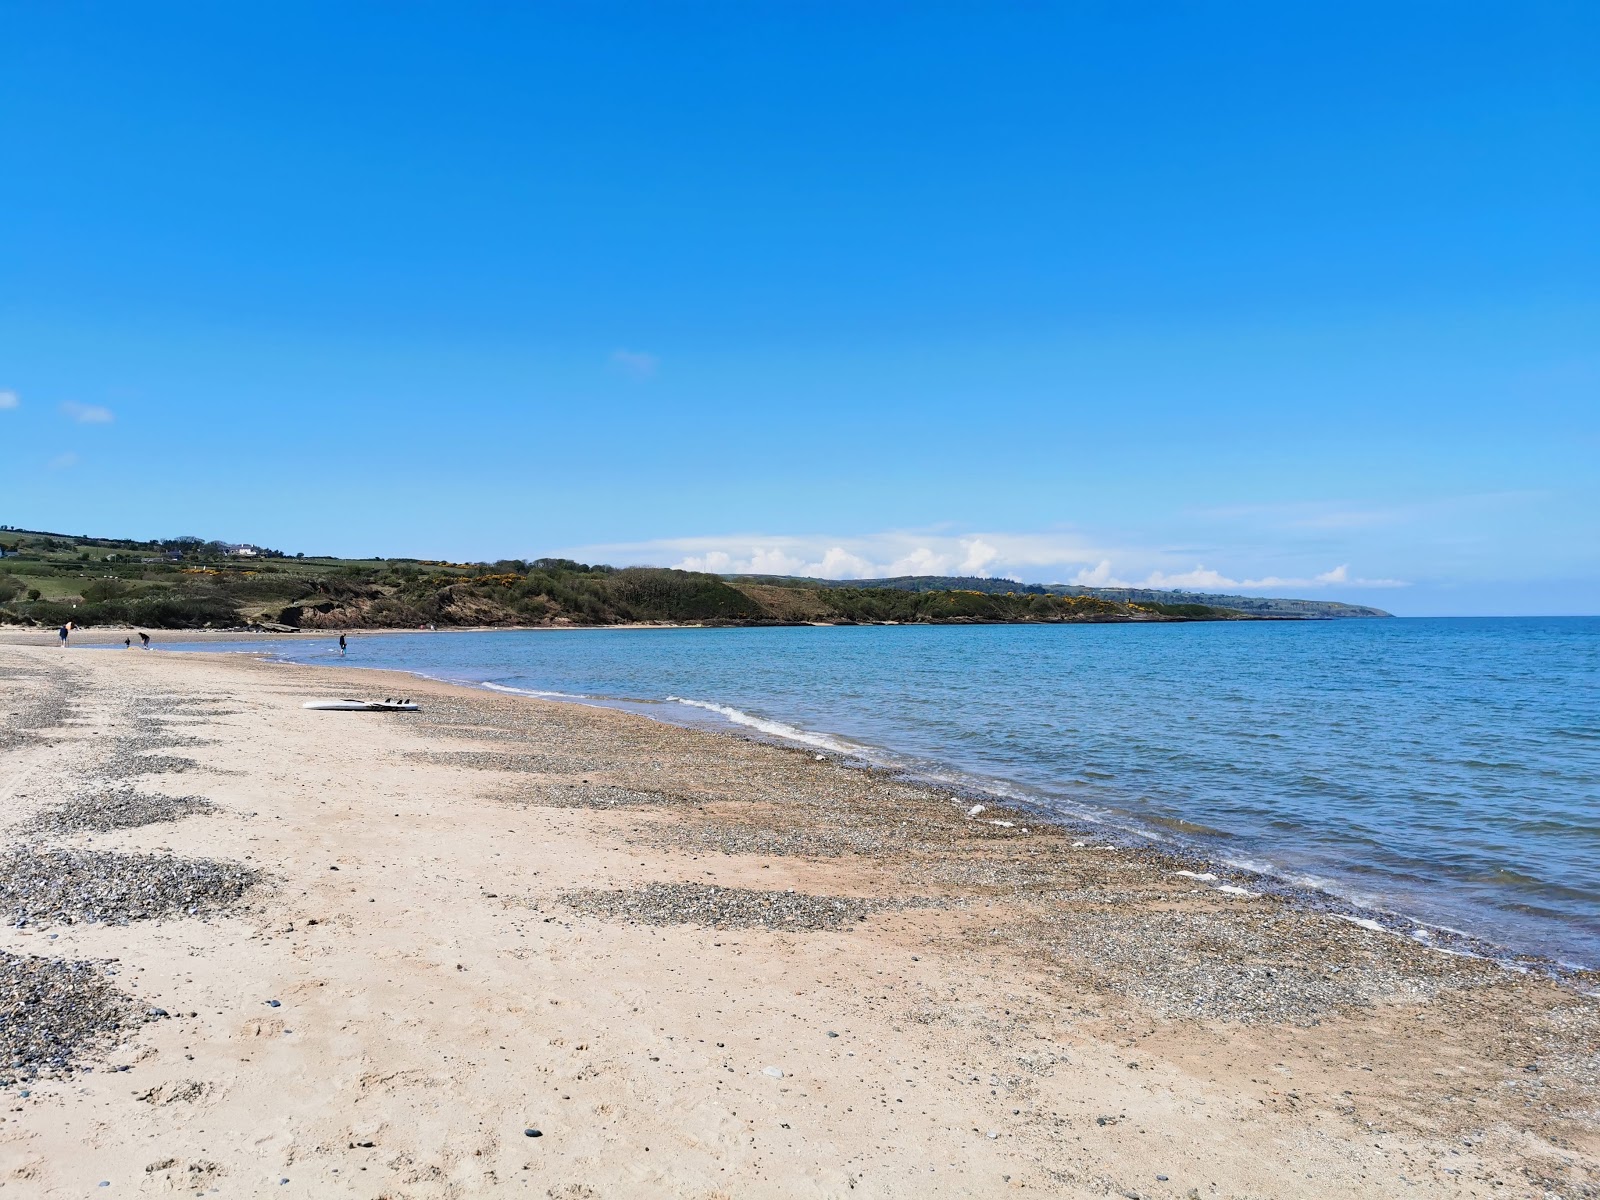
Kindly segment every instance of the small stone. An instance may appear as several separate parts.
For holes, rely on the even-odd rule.
[[[269,1007],[277,1008],[281,1006],[281,1001],[274,999],[272,999],[265,1002]]]
[[[524,1136],[531,1138],[535,1138],[542,1137],[542,1131],[535,1128],[530,1127],[524,1129]]]
[[[836,1038],[839,1036],[837,1032],[829,1030],[826,1035],[827,1037],[832,1038]]]
[[[780,1068],[776,1066],[769,1066],[763,1069],[763,1074],[776,1079],[781,1079],[785,1077],[784,1071]]]

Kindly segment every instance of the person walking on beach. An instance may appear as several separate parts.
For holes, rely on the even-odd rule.
[[[341,656],[346,655],[347,644],[345,634],[341,633],[338,640],[339,650]]]
[[[148,649],[150,644],[150,638],[148,634],[142,631],[137,634],[141,640],[142,648]]]
[[[70,631],[70,622],[61,626],[58,630],[59,643],[62,649],[67,648]]]

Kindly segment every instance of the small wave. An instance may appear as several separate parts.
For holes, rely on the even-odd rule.
[[[737,724],[752,728],[784,740],[815,747],[839,754],[861,757],[864,748],[821,733],[807,730],[781,722],[759,717],[727,705],[668,695],[667,701],[716,713]]]
[[[1389,933],[1393,932],[1375,920],[1368,918],[1362,918],[1340,913],[1331,914],[1338,919],[1345,921],[1367,930],[1380,933]]]
[[[507,693],[528,696],[581,701],[590,699],[590,697],[557,691],[519,688],[487,681],[481,681],[476,685],[491,690]]]

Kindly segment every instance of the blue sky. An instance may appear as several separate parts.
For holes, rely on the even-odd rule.
[[[845,575],[963,570],[1035,580],[1144,581],[1337,597],[1406,613],[1600,612],[1600,91],[1600,8],[1588,3],[1106,4],[39,5],[0,4],[0,523],[141,537],[192,533],[316,552],[474,558],[567,553],[590,559]]]

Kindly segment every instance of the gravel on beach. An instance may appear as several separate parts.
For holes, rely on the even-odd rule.
[[[225,909],[261,880],[260,872],[236,863],[202,859],[187,859],[165,854],[141,854],[75,849],[36,850],[19,847],[0,854],[0,920],[18,927],[87,922],[118,924],[179,914],[209,914]]]
[[[588,915],[654,925],[690,924],[719,928],[763,928],[785,931],[807,931],[848,928],[874,913],[929,904],[926,899],[894,902],[868,898],[816,895],[786,891],[770,891],[679,883],[652,883],[636,889],[613,890],[583,889],[561,893],[561,903]]]
[[[1265,1022],[1307,1023],[1338,1011],[1381,1003],[1419,1003],[1448,989],[1488,981],[1499,969],[1486,962],[1478,964],[1419,953],[1394,934],[1367,931],[1337,917],[1273,905],[1265,911],[1150,911],[1146,909],[1064,908],[1045,916],[1027,932],[1049,948],[1051,960],[1070,965],[1073,973],[1099,989],[1133,997],[1158,1016],[1248,1023]]]
[[[20,748],[27,745],[50,740],[43,731],[67,728],[78,718],[79,710],[76,701],[79,689],[75,682],[62,676],[37,672],[30,673],[8,672],[8,681],[13,684],[26,680],[9,697],[4,721],[0,721],[0,750]]]
[[[431,750],[410,752],[409,757],[429,764],[455,768],[514,773],[531,773],[542,774],[604,769],[604,764],[596,760],[585,760],[562,755],[531,752],[500,752],[476,750]]]
[[[101,773],[108,778],[122,779],[147,775],[185,773],[201,769],[201,764],[191,758],[157,754],[131,753],[114,755],[101,766]]]
[[[640,808],[682,806],[700,806],[704,800],[671,793],[612,785],[589,785],[586,780],[583,784],[548,784],[529,788],[514,795],[502,798],[505,803],[520,807],[579,808],[609,809],[614,808]]]
[[[171,796],[141,792],[126,784],[108,786],[81,793],[67,801],[44,809],[19,827],[18,832],[26,837],[60,836],[83,831],[105,832],[179,820],[189,816],[217,812],[217,805],[200,796]]]
[[[0,949],[0,1087],[70,1070],[88,1052],[100,1050],[123,1033],[163,1014],[147,1007],[108,982],[106,963],[62,960],[19,954]]]

